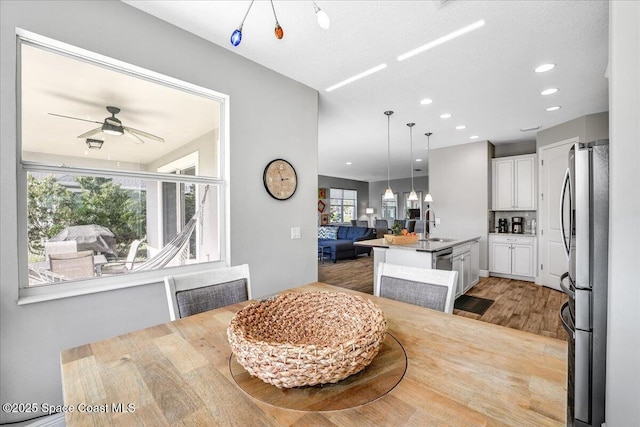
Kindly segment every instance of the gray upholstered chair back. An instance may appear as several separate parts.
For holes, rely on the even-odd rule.
[[[361,227],[369,227],[369,222],[366,220],[357,220],[356,222],[356,226]]]
[[[247,300],[251,298],[249,267],[246,263],[242,265],[226,268],[218,268],[201,272],[170,276],[164,278],[171,320],[174,320]]]
[[[458,273],[453,271],[430,269],[396,265],[383,262],[379,264],[374,291],[374,295],[405,302],[448,313],[453,313],[453,309]]]
[[[424,220],[417,220],[415,221],[414,230],[412,230],[416,233],[424,233],[425,231],[425,224]]]

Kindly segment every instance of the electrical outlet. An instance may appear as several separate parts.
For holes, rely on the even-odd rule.
[[[300,227],[292,227],[291,230],[291,239],[300,239]]]
[[[435,218],[435,223],[436,225],[440,224],[440,218],[438,217]]]

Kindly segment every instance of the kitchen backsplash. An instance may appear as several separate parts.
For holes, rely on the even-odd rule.
[[[519,216],[524,218],[524,232],[537,234],[539,227],[537,223],[537,211],[492,211],[490,216],[489,233],[498,232],[498,227],[499,219],[507,219],[509,232],[511,232],[512,221],[512,217],[516,217]],[[532,220],[535,221],[535,230],[532,229]]]

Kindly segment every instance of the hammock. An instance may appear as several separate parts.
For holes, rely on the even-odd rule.
[[[201,203],[196,212],[191,219],[187,222],[182,230],[166,245],[155,255],[144,262],[134,267],[130,272],[146,271],[158,269],[168,266],[180,265],[184,265],[189,255],[189,244],[190,238],[200,218],[201,225],[204,205],[209,187],[207,184]]]

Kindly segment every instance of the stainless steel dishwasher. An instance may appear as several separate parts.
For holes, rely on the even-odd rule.
[[[447,248],[440,251],[432,252],[432,269],[448,270],[452,270],[453,248]]]

